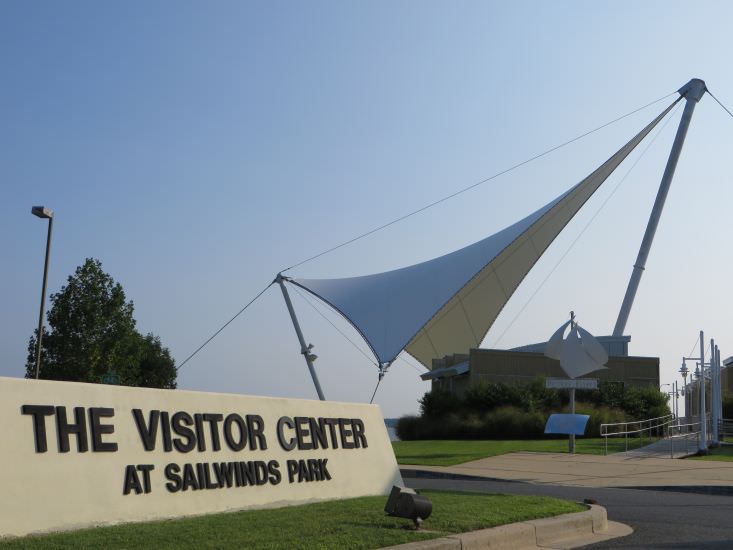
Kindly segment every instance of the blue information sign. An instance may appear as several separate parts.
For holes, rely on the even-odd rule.
[[[590,415],[574,414],[552,414],[548,419],[545,429],[545,434],[583,435],[584,435],[588,420]]]

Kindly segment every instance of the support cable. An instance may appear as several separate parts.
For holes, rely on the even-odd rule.
[[[696,347],[698,346],[699,342],[699,337],[697,337],[694,342],[689,353],[688,352],[687,357],[691,357]]]
[[[493,344],[495,348],[536,296],[586,231],[594,221],[640,161],[672,119],[675,112],[679,109],[679,104],[652,138],[630,167],[583,228],[543,280]]]
[[[424,374],[424,371],[421,371],[420,368],[419,368],[409,361],[406,360],[402,355],[402,354],[397,355],[397,359],[403,362],[414,369],[419,375]],[[430,371],[426,367],[422,366],[422,368],[429,372]]]
[[[200,346],[183,361],[180,365],[176,367],[176,371],[178,371],[191,359],[200,351],[220,333],[242,313],[250,306],[261,296],[265,293],[265,292],[274,282],[274,281],[270,283],[228,321],[222,326]]]
[[[525,160],[466,187],[386,223],[303,260],[282,270],[282,272],[291,270],[320,257],[357,241],[433,207],[512,171],[581,139],[642,110],[668,98],[679,92],[675,91],[645,105],[616,118],[604,124],[548,149]]]
[[[731,117],[733,117],[733,113],[716,97],[713,94],[710,90],[706,88],[707,93],[728,113]]]

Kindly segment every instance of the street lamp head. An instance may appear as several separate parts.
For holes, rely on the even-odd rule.
[[[53,218],[54,212],[49,208],[42,206],[35,206],[31,209],[32,214],[40,218],[49,219]]]

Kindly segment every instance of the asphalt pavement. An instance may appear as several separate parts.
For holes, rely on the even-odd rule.
[[[733,550],[733,496],[722,496],[663,490],[646,490],[638,489],[557,485],[545,483],[531,483],[512,481],[469,480],[417,478],[404,477],[405,484],[409,487],[513,494],[549,496],[574,500],[593,499],[606,508],[609,520],[628,524],[634,529],[634,533],[628,536],[592,545],[585,548],[596,550],[616,548],[634,549],[704,549]]]

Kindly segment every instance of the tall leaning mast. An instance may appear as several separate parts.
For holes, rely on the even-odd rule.
[[[683,112],[660,185],[632,272],[613,332],[613,336],[622,336],[632,307],[661,215],[687,133],[695,107],[706,91],[706,86],[703,80],[694,78],[678,90],[679,95],[687,101]]]

